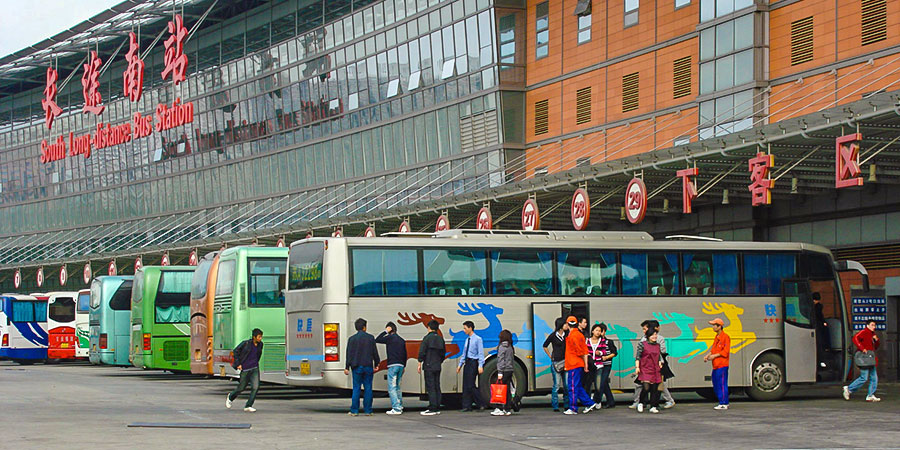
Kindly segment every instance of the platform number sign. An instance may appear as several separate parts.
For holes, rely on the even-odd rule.
[[[15,272],[14,277],[14,288],[17,289],[21,286],[22,281],[21,272],[18,268]]]
[[[527,199],[523,205],[522,214],[522,230],[529,231],[538,230],[540,227],[540,217],[537,202],[533,199]]]
[[[285,247],[285,242],[284,238],[279,238],[276,243],[276,247],[280,247],[281,248]]]
[[[140,256],[136,258],[134,265],[134,269],[135,273],[140,270],[143,266],[142,265],[142,257]]]
[[[626,189],[625,207],[626,217],[631,224],[638,224],[643,220],[647,210],[647,190],[643,181],[638,178],[634,178],[629,183]]]
[[[481,230],[488,230],[492,229],[492,216],[489,209],[483,206],[479,211],[476,217],[476,229]]]
[[[68,278],[68,275],[66,265],[62,266],[60,270],[59,277],[60,284],[61,286],[65,286],[67,282]]]
[[[195,249],[193,250],[192,250],[189,256],[188,263],[189,265],[193,266],[197,266],[198,264],[198,259],[197,250]]]
[[[398,229],[399,233],[409,233],[411,230],[410,226],[408,222],[404,220],[400,225]]]
[[[40,267],[37,272],[37,276],[36,278],[38,287],[42,287],[42,286],[44,282],[44,274],[43,267]]]
[[[117,275],[117,268],[115,260],[113,260],[109,262],[108,267],[108,272],[107,272],[109,276],[113,276]]]
[[[170,259],[168,254],[167,252],[163,254],[161,260],[161,266],[169,266],[170,264]]]
[[[85,284],[89,284],[92,276],[92,269],[90,263],[86,263],[83,270],[83,280]]]
[[[341,228],[335,228],[332,234],[332,237],[338,238],[343,237],[343,232]]]
[[[435,231],[438,232],[442,231],[446,231],[450,229],[449,220],[446,215],[442,214],[438,218],[436,222]]]
[[[590,202],[588,194],[586,190],[582,188],[577,188],[574,193],[571,204],[571,217],[574,229],[578,231],[582,231],[586,229],[588,224],[590,212]]]
[[[374,227],[370,226],[368,227],[367,227],[364,233],[364,237],[375,237],[376,235],[376,233]]]

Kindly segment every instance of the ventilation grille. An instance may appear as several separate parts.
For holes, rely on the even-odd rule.
[[[813,58],[813,17],[812,16],[795,21],[791,23],[791,66],[811,61]]]
[[[887,30],[886,15],[887,11],[886,4],[886,0],[862,0],[861,5],[861,35],[862,45],[867,45],[887,39]]]
[[[636,110],[639,105],[639,73],[635,72],[630,74],[624,75],[622,79],[622,111],[623,113]]]
[[[168,362],[181,361],[188,361],[188,352],[189,342],[185,340],[178,340],[176,341],[168,341],[163,344],[163,359]]]
[[[499,143],[497,112],[496,110],[491,110],[480,114],[476,114],[468,117],[462,118],[460,122],[460,138],[461,148],[463,152],[475,150]]]
[[[576,91],[576,124],[580,124],[589,123],[591,120],[591,87],[586,87]]]
[[[548,112],[549,104],[549,100],[542,100],[535,103],[535,110],[534,123],[535,135],[547,134],[549,130],[549,117]]]
[[[691,57],[687,56],[674,61],[673,66],[673,97],[675,99],[691,95]]]
[[[262,370],[265,372],[276,372],[280,373],[284,371],[285,365],[285,344],[265,344],[262,360]]]
[[[841,260],[848,259],[860,262],[867,270],[882,269],[900,268],[900,246],[899,244],[881,246],[848,248],[833,250],[834,260]]]

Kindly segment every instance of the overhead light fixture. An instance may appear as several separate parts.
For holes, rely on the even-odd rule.
[[[870,164],[869,169],[868,182],[873,183],[877,182],[876,168],[876,164],[872,163],[874,164]]]
[[[722,203],[723,205],[727,205],[730,203],[729,200],[729,192],[727,188],[722,190]]]
[[[624,221],[625,219],[626,221],[626,215],[625,208],[624,206],[620,208],[620,220]]]
[[[798,189],[799,179],[796,177],[792,177],[791,180],[791,187],[790,194],[799,194]]]
[[[663,207],[662,212],[664,213],[668,213],[669,211],[669,200],[667,199],[663,199]]]

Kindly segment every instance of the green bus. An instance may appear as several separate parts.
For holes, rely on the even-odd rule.
[[[285,285],[288,252],[288,248],[243,246],[226,249],[220,254],[213,309],[213,372],[215,376],[236,377],[237,373],[231,366],[233,349],[242,341],[250,338],[253,328],[260,328],[263,332],[264,349],[260,361],[260,379],[267,382],[285,384],[285,315],[283,289]]]
[[[190,335],[190,286],[195,266],[145,266],[137,271],[134,277],[131,301],[131,332],[130,359],[135,367],[150,369],[162,369],[174,371],[190,371],[189,347]]]

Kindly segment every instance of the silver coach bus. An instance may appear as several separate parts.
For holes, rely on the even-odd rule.
[[[452,230],[433,234],[389,234],[381,237],[313,238],[291,243],[286,294],[286,377],[289,384],[314,388],[351,389],[351,378],[343,374],[345,348],[356,318],[365,318],[376,335],[389,320],[398,324],[399,334],[406,339],[409,358],[402,384],[403,393],[424,394],[424,380],[415,372],[417,351],[429,320],[437,320],[448,349],[442,377],[442,391],[451,394],[462,392],[462,380],[455,370],[465,339],[461,322],[472,319],[489,355],[479,384],[486,394],[497,373],[493,354],[501,329],[513,332],[517,366],[514,373],[517,396],[546,394],[552,386],[550,360],[541,348],[557,317],[586,316],[591,324],[604,321],[619,350],[611,375],[612,389],[634,389],[634,353],[644,319],[657,319],[667,343],[669,363],[677,377],[669,380],[670,389],[691,389],[710,396],[710,366],[702,360],[716,335],[707,321],[720,316],[732,341],[729,384],[759,401],[783,398],[791,383],[842,382],[850,369],[846,308],[836,267],[864,269],[856,263],[835,264],[829,249],[798,243],[730,242],[698,238],[655,240],[645,232],[589,232]],[[817,349],[813,293],[819,293],[829,332]],[[375,390],[387,390],[385,377],[375,377]]]

